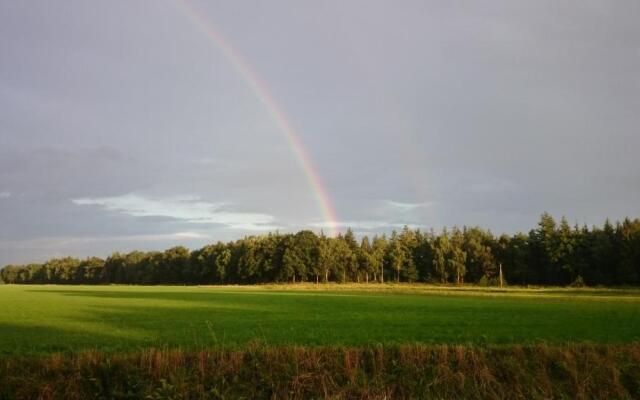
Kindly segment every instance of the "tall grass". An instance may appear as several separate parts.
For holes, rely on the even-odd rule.
[[[301,347],[270,347],[254,343],[240,350],[216,349],[193,351],[149,349],[131,353],[109,354],[93,351],[75,354],[4,358],[0,365],[0,399],[35,399],[140,398],[156,399],[266,398],[403,399],[413,398],[518,399],[545,399],[549,398],[606,399],[640,398],[640,343],[619,345],[601,345],[589,344],[476,347],[472,346],[433,346],[417,345],[395,346],[375,346],[356,348],[332,347],[315,348]]]

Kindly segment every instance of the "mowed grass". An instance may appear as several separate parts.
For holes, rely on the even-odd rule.
[[[353,345],[422,343],[431,344],[511,344],[585,342],[620,343],[640,340],[640,291],[592,290],[510,290],[504,291],[442,288],[419,285],[369,285],[214,287],[1,285],[0,290],[0,355],[23,355],[96,349],[109,352],[130,351],[148,347],[195,349],[214,346],[233,347],[256,341],[269,345]]]

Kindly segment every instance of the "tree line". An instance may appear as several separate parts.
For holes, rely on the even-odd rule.
[[[248,237],[228,243],[219,242],[191,251],[184,247],[174,247],[163,252],[148,252],[134,251],[126,254],[114,253],[105,259],[91,257],[83,260],[70,257],[53,259],[41,264],[9,265],[0,270],[0,278],[4,283],[55,284],[250,284],[277,282],[422,282],[493,285],[504,282],[521,285],[640,285],[640,219],[612,223],[607,220],[602,227],[570,226],[564,217],[557,223],[549,213],[543,213],[537,227],[528,233],[496,236],[481,227],[446,228],[439,232],[405,228],[387,235],[365,236],[358,241],[352,230],[333,238],[307,230],[291,234],[272,233]]]

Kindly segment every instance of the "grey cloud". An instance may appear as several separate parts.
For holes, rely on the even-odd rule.
[[[640,52],[639,2],[633,1],[499,1],[490,3],[437,1],[330,1],[310,4],[284,0],[263,3],[193,1],[195,7],[256,71],[292,124],[308,151],[338,213],[341,229],[351,224],[361,232],[385,232],[405,224],[438,228],[444,225],[480,224],[497,232],[530,229],[543,210],[588,224],[640,214],[640,179],[636,151],[640,146]],[[286,230],[326,226],[317,199],[270,110],[219,48],[172,2],[141,1],[93,3],[75,0],[56,5],[29,0],[0,3],[0,194],[0,226],[0,263],[43,257],[53,251],[80,254],[137,247],[152,249],[169,245],[175,232],[195,232],[203,238],[174,238],[176,242],[199,246],[207,239],[233,239],[252,231],[224,224],[202,225],[165,215],[138,216],[94,206],[73,204],[72,199],[114,199],[132,193],[152,199],[169,199],[192,194],[207,203],[232,205],[219,210],[272,216],[274,224]],[[159,236],[167,240],[135,240]]]

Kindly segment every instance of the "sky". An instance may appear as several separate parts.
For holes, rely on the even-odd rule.
[[[305,228],[330,234],[351,227],[358,234],[388,233],[405,225],[424,229],[477,224],[500,234],[532,229],[544,210],[575,223],[600,224],[607,218],[640,217],[640,23],[640,1],[465,1],[282,1],[125,0],[103,1],[68,0],[59,2],[25,0],[0,2],[0,265],[42,261],[55,256],[105,256],[115,251],[160,250],[179,244],[193,248],[270,231],[290,232]]]

